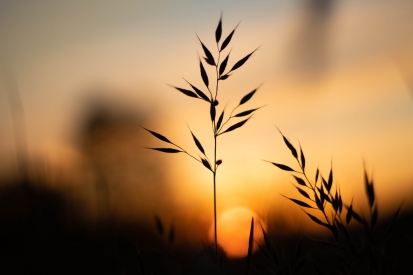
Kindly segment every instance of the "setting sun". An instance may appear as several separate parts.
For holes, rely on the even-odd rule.
[[[251,219],[253,216],[255,221],[254,230],[254,240],[259,243],[261,243],[263,239],[262,231],[260,227],[260,223],[266,230],[266,224],[259,218],[257,214],[250,209],[245,207],[235,207],[224,212],[218,219],[217,224],[219,229],[218,232],[218,243],[226,253],[228,257],[238,258],[245,257],[248,251],[248,242],[250,231]],[[214,232],[213,225],[212,223],[209,236],[212,242],[214,239]],[[258,248],[254,242],[253,252]]]

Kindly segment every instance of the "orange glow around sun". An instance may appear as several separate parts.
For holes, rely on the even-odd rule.
[[[218,237],[218,243],[224,250],[228,257],[237,258],[241,258],[246,256],[248,251],[248,244],[252,217],[254,217],[255,224],[254,227],[254,241],[255,241],[262,244],[263,236],[260,224],[266,229],[266,224],[259,218],[257,214],[250,209],[245,207],[236,207],[228,210],[218,217],[217,225]],[[209,233],[210,240],[214,242],[214,224],[212,224]],[[254,242],[253,250],[256,251],[257,247],[256,243]]]

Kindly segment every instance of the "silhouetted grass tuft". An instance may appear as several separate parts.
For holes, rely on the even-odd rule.
[[[334,238],[334,242],[312,239],[318,243],[331,249],[341,262],[340,270],[347,274],[388,274],[390,270],[386,263],[385,259],[386,255],[385,250],[386,245],[385,240],[393,228],[401,208],[400,206],[385,229],[384,233],[375,232],[375,226],[378,220],[378,210],[373,181],[368,176],[366,171],[364,171],[364,182],[366,195],[368,200],[369,212],[369,218],[367,219],[355,211],[353,205],[353,198],[349,204],[344,203],[340,192],[340,188],[337,184],[333,192],[333,170],[331,166],[327,180],[322,175],[317,167],[314,181],[310,180],[305,170],[305,159],[301,144],[298,151],[294,146],[280,131],[284,142],[297,162],[299,169],[294,169],[286,165],[268,161],[282,170],[293,173],[297,186],[293,184],[301,196],[302,200],[282,196],[290,200],[301,207],[308,217],[315,223],[328,229]],[[364,230],[364,237],[361,242],[352,236],[347,228],[353,219],[363,226]],[[317,274],[325,274],[319,267],[326,263],[321,262],[317,263],[312,263]],[[305,211],[304,208],[316,209],[322,218],[316,216]],[[267,248],[271,247],[266,232],[263,230]],[[269,255],[268,251],[261,247],[260,248],[264,255]],[[302,263],[297,263],[296,267],[302,266]],[[297,249],[298,252],[301,248],[301,242]],[[343,204],[347,212],[343,211]],[[307,188],[307,191],[300,188]]]

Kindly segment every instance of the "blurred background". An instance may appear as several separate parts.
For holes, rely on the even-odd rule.
[[[147,150],[143,147],[165,147],[163,143],[141,128],[143,126],[164,135],[196,156],[197,150],[188,129],[188,125],[212,157],[213,145],[208,104],[185,96],[167,85],[189,88],[183,77],[198,87],[204,87],[199,73],[198,54],[202,52],[196,33],[216,57],[214,31],[223,12],[223,39],[242,21],[224,55],[231,50],[228,67],[261,45],[246,64],[220,85],[218,113],[227,103],[227,110],[234,108],[243,96],[263,83],[245,110],[268,104],[240,129],[219,137],[218,158],[224,160],[217,175],[217,212],[221,223],[235,225],[248,238],[249,223],[244,220],[254,214],[269,230],[281,235],[325,232],[313,224],[297,206],[279,195],[297,196],[291,175],[263,161],[267,160],[297,167],[277,128],[295,145],[301,144],[307,160],[307,173],[313,178],[317,167],[326,178],[332,164],[335,183],[339,184],[345,201],[354,200],[354,209],[367,214],[363,173],[364,169],[373,177],[380,217],[387,218],[404,201],[403,211],[410,212],[413,206],[413,20],[413,2],[405,1],[310,0],[294,1],[93,1],[1,0],[0,5],[0,165],[2,217],[4,224],[31,211],[31,203],[20,205],[26,196],[18,190],[20,185],[46,190],[49,198],[57,196],[62,209],[54,207],[58,221],[96,236],[102,222],[134,236],[135,232],[156,232],[154,216],[160,217],[164,228],[174,228],[176,245],[202,249],[202,243],[210,242],[213,217],[213,190],[211,173],[185,154],[170,155]],[[233,248],[229,235],[221,238],[230,244],[220,243],[229,256],[239,257],[246,254],[246,248]],[[161,243],[161,238],[151,235],[147,243]],[[211,79],[215,73],[212,67],[205,65]],[[231,232],[231,225],[221,226]]]

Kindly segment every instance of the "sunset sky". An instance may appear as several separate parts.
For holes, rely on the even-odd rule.
[[[363,182],[363,164],[374,180],[380,214],[392,213],[404,199],[407,207],[413,207],[413,13],[413,1],[337,1],[323,12],[307,4],[312,1],[165,1],[46,1],[22,1],[2,0],[0,4],[0,55],[2,67],[13,67],[24,109],[29,152],[32,159],[44,159],[54,167],[70,168],[82,158],[76,139],[76,132],[90,100],[109,102],[151,117],[148,128],[161,133],[194,154],[198,153],[189,131],[188,125],[212,157],[213,139],[210,127],[208,104],[185,96],[167,85],[189,88],[182,76],[198,87],[204,88],[199,72],[198,53],[203,54],[196,33],[215,56],[214,31],[223,12],[223,38],[241,21],[224,56],[232,48],[229,66],[260,46],[248,62],[220,85],[218,113],[227,103],[227,110],[231,110],[245,94],[263,84],[243,110],[264,106],[240,129],[219,137],[218,158],[223,160],[217,175],[218,214],[237,207],[248,208],[267,222],[276,217],[298,216],[285,221],[287,225],[294,226],[307,221],[300,209],[279,195],[297,196],[291,175],[261,160],[267,160],[296,166],[276,127],[297,147],[299,140],[307,160],[308,174],[313,178],[317,167],[327,177],[332,162],[335,182],[339,183],[345,200],[350,201],[353,195],[357,210],[366,207]],[[194,220],[207,236],[212,219],[212,174],[186,155],[169,155],[148,151],[142,147],[164,147],[161,141],[147,136],[135,154],[164,162],[169,169],[164,169],[168,192],[162,197],[155,197],[130,216],[158,212],[172,220],[187,224]],[[7,94],[8,81],[2,69],[0,88],[0,175],[15,169],[15,150],[10,103]],[[136,185],[130,184],[124,191],[116,190],[132,202]],[[206,69],[212,78],[214,71],[209,65]],[[142,130],[141,135],[150,135]]]

